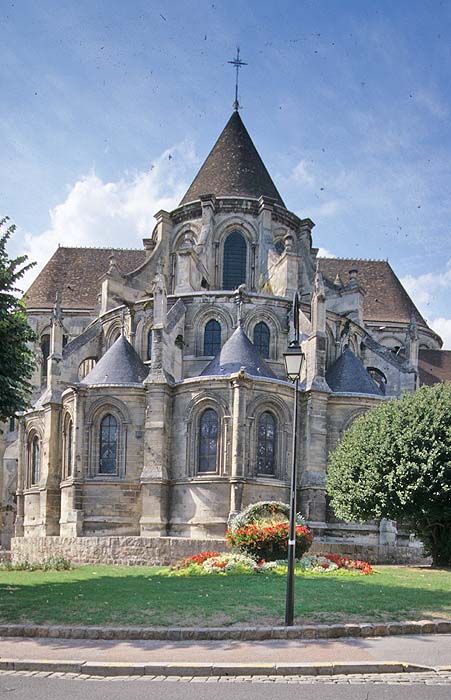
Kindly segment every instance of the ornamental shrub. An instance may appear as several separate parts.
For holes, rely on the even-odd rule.
[[[231,532],[235,531],[250,524],[261,522],[269,522],[273,523],[280,522],[285,522],[289,521],[290,509],[289,505],[280,501],[261,501],[249,505],[231,520],[229,528]],[[297,512],[296,517],[296,524],[306,526],[305,520],[301,514]]]
[[[234,531],[230,530],[226,533],[226,537],[231,546],[250,556],[267,561],[273,561],[287,558],[288,546],[289,522],[268,523],[260,522],[241,527]],[[306,525],[296,525],[296,538],[295,554],[298,559],[310,548],[313,540],[313,534]]]

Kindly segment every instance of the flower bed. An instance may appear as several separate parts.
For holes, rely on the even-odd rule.
[[[183,559],[167,571],[165,575],[174,576],[212,575],[244,574],[246,575],[268,573],[285,576],[287,573],[287,563],[285,559],[281,559],[273,561],[258,560],[246,554],[232,553],[203,552],[197,555]],[[374,570],[368,562],[352,560],[332,554],[323,556],[306,554],[296,561],[295,575],[311,574],[325,574],[335,572],[342,572],[359,575],[373,574]]]

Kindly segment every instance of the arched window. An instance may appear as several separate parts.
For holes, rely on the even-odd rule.
[[[257,474],[271,476],[275,473],[276,432],[276,420],[272,413],[266,411],[262,413],[258,421],[257,442]]]
[[[63,476],[68,477],[72,476],[73,464],[73,422],[69,415],[67,414],[65,419],[63,437],[64,461],[64,472]]]
[[[149,361],[152,359],[152,329],[150,329],[147,334],[146,355],[146,360]]]
[[[253,342],[257,350],[263,358],[269,358],[270,334],[269,328],[266,323],[262,321],[256,324],[254,328],[253,337]]]
[[[223,260],[223,288],[229,290],[234,290],[241,284],[246,282],[247,248],[246,242],[240,231],[233,231],[227,238],[224,245]]]
[[[218,416],[215,410],[208,408],[201,415],[199,423],[199,443],[198,466],[198,472],[215,472],[217,468],[217,456],[219,423]]]
[[[220,351],[221,347],[221,327],[218,321],[212,319],[206,324],[204,332],[204,349],[203,353],[205,356],[216,355]]]
[[[106,474],[114,474],[117,470],[117,457],[118,435],[118,427],[116,418],[112,414],[107,414],[102,420],[100,426],[100,448],[99,473]]]
[[[39,438],[36,434],[32,439],[31,446],[31,464],[30,477],[31,485],[35,485],[39,482],[40,474],[40,442]]]
[[[95,357],[88,357],[81,362],[79,366],[78,375],[80,381],[84,379],[91,371],[95,367],[97,360]]]
[[[375,367],[367,367],[367,372],[375,382],[383,394],[385,395],[386,390],[387,380],[386,375],[382,371]]]
[[[47,374],[48,370],[47,363],[50,352],[50,334],[46,333],[41,336],[40,346],[42,355],[42,364],[41,373],[42,383],[45,383],[47,380]]]
[[[285,249],[285,247],[284,243],[282,239],[278,239],[275,243],[275,248],[277,253],[281,256]]]

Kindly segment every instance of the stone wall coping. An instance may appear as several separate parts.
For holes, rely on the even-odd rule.
[[[147,640],[182,641],[223,640],[254,641],[272,639],[332,639],[356,637],[360,638],[426,634],[451,634],[451,620],[440,619],[437,620],[399,621],[368,623],[328,624],[311,624],[288,626],[241,626],[219,627],[134,627],[45,625],[21,624],[0,624],[0,636],[19,638],[52,638],[108,640]]]

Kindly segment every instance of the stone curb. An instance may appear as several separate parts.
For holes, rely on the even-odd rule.
[[[118,627],[96,626],[33,625],[21,624],[0,624],[0,637],[51,638],[109,640],[149,640],[172,641],[219,641],[223,640],[258,641],[273,639],[330,639],[356,637],[376,637],[397,635],[442,634],[451,634],[451,620],[423,620],[403,622],[301,625],[289,627],[282,626],[212,627],[197,628],[187,627]]]
[[[68,673],[92,676],[207,676],[323,676],[365,674],[435,673],[438,668],[398,662],[350,662],[313,664],[309,663],[228,663],[152,662],[145,663],[88,661],[5,659],[0,659],[0,670],[58,673]]]

